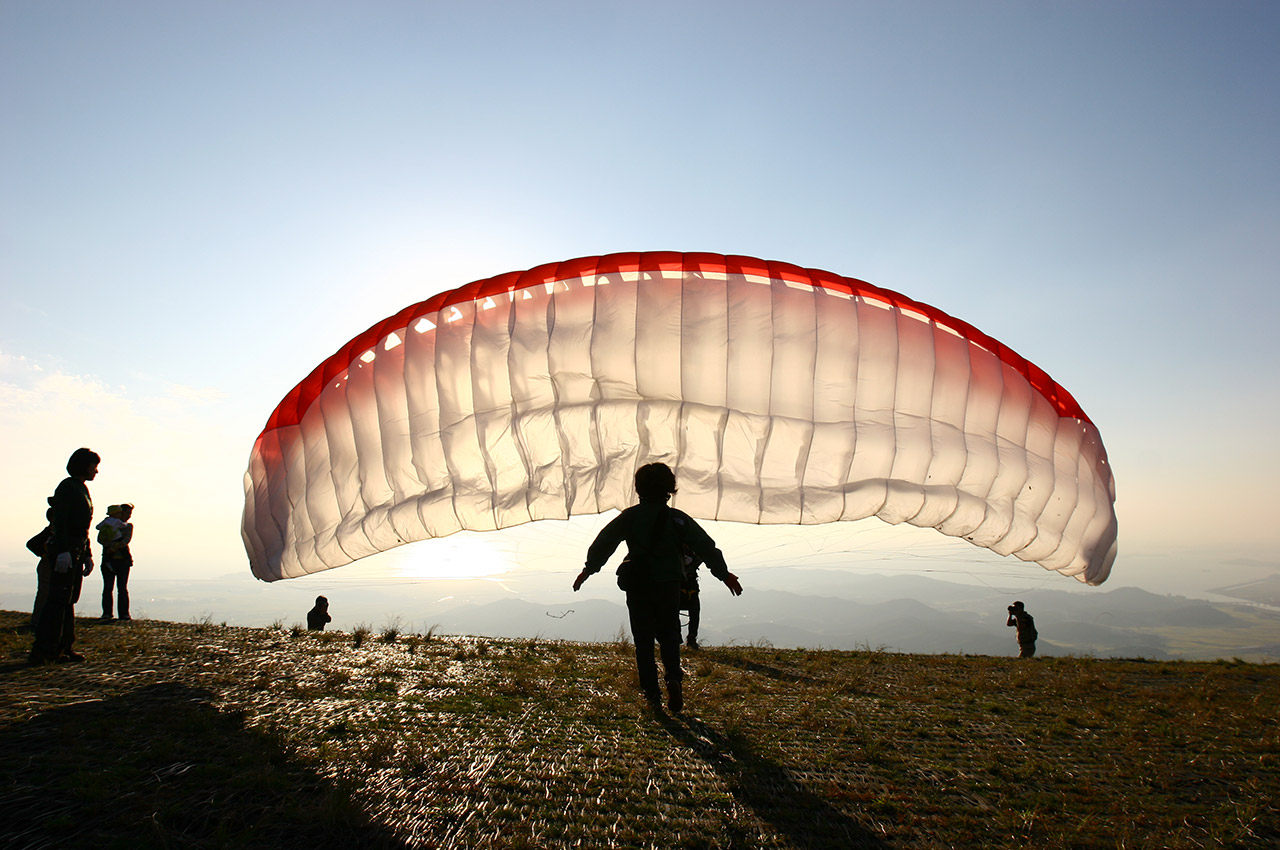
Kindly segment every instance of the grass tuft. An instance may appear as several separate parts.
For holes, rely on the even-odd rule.
[[[384,626],[380,635],[382,642],[386,644],[394,644],[401,633],[400,621],[396,619]]]

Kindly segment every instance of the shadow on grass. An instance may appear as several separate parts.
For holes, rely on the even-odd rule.
[[[115,698],[75,703],[46,711],[32,719],[0,729],[0,846],[12,848],[265,847],[279,848],[404,847],[390,832],[370,822],[347,791],[292,760],[272,735],[245,727],[242,717],[218,711],[208,691],[172,682],[149,685]]]
[[[887,848],[886,844],[872,832],[809,789],[785,768],[762,757],[744,742],[732,740],[697,720],[690,718],[680,719],[659,713],[658,720],[676,740],[688,746],[725,780],[734,798],[798,847]]]
[[[815,677],[738,657],[722,652],[706,652],[711,660],[749,672],[760,674],[778,681],[793,683],[814,683],[818,681]]]

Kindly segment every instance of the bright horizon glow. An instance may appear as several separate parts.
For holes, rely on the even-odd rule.
[[[485,541],[473,538],[444,538],[438,541],[429,550],[425,547],[405,546],[405,556],[392,568],[399,577],[410,579],[470,579],[491,578],[503,575],[517,568],[504,553]]]

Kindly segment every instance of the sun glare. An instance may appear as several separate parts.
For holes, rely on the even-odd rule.
[[[475,537],[455,537],[429,541],[405,547],[405,557],[395,568],[400,577],[418,579],[450,579],[491,577],[509,572],[515,565],[510,561],[508,553],[491,543]]]

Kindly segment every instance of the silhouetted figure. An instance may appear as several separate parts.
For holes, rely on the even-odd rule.
[[[728,571],[723,555],[703,529],[688,515],[666,504],[676,489],[675,475],[666,464],[652,463],[637,469],[634,486],[640,503],[624,510],[599,533],[587,554],[586,565],[572,584],[576,592],[588,577],[600,571],[621,542],[626,541],[628,553],[623,565],[629,565],[625,589],[641,689],[651,704],[658,707],[662,701],[653,649],[655,639],[659,645],[668,691],[668,706],[674,713],[683,710],[682,671],[680,665],[680,597],[683,572],[682,552],[686,546],[705,562],[713,576],[722,581],[736,597],[743,592],[738,578]]]
[[[1008,616],[1006,626],[1011,627],[1016,627],[1016,637],[1020,648],[1019,657],[1028,658],[1035,656],[1035,643],[1038,636],[1033,617],[1025,611],[1024,602],[1016,601],[1008,607]]]
[[[307,626],[309,630],[323,631],[327,623],[331,622],[331,617],[328,612],[329,603],[325,596],[321,595],[316,597],[315,606],[307,614]]]
[[[128,503],[108,507],[106,518],[96,526],[98,533],[98,541],[102,546],[101,574],[103,579],[102,608],[102,620],[112,620],[113,588],[116,592],[118,620],[125,621],[131,620],[127,584],[133,561],[129,547],[133,532],[133,526],[130,522],[134,506]]]
[[[47,597],[48,589],[48,584],[44,577],[48,570],[42,570],[41,565],[46,557],[46,548],[52,533],[53,503],[53,497],[48,497],[47,501],[50,506],[46,512],[47,525],[44,529],[27,541],[26,546],[38,559],[36,570],[37,576],[37,591],[33,606],[30,628],[34,630]]]
[[[685,646],[693,651],[700,648],[697,638],[700,624],[700,591],[697,572],[702,560],[686,548],[683,553],[684,566],[680,600],[680,610],[688,612],[688,625]]]
[[[67,464],[68,477],[59,484],[52,498],[52,529],[40,567],[47,592],[35,629],[35,638],[29,659],[33,665],[58,661],[83,661],[83,656],[74,651],[74,604],[79,598],[83,579],[93,571],[93,558],[89,535],[93,512],[92,502],[86,483],[96,477],[100,461],[99,455],[87,448],[80,448],[73,453]]]

